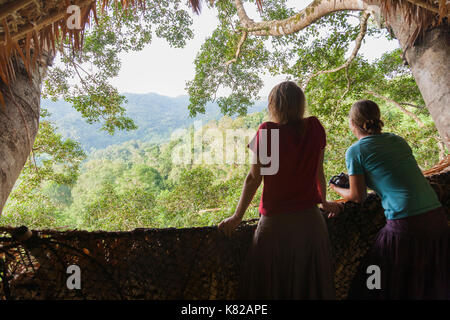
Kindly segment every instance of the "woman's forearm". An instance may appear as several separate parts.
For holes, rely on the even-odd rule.
[[[256,192],[262,181],[262,178],[253,178],[249,175],[245,180],[243,188],[238,205],[234,214],[235,216],[240,218],[242,219]]]
[[[323,167],[321,168],[319,168],[319,170],[317,180],[321,197],[322,203],[326,202],[326,191],[327,193],[326,187],[327,189],[326,184],[325,176],[323,171]]]
[[[321,198],[323,204],[327,201],[326,198],[327,187],[325,178],[323,165],[324,159],[324,154],[325,150],[323,148],[320,153],[319,158],[317,176],[317,181]]]
[[[348,188],[342,188],[334,185],[333,188],[334,192],[335,191],[344,198],[345,201],[352,201],[354,200],[353,197],[351,190]]]
[[[364,187],[360,186],[355,186],[351,181],[350,186],[350,188],[342,188],[335,185],[332,185],[332,189],[342,196],[343,197],[345,201],[349,201],[358,203],[362,203],[365,200],[366,196],[365,185]],[[360,189],[362,190],[357,190]]]

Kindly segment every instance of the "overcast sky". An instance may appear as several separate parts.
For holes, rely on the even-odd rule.
[[[186,94],[185,87],[185,82],[194,78],[194,59],[206,37],[210,35],[217,25],[214,9],[208,9],[205,4],[200,15],[193,15],[193,21],[194,39],[190,40],[184,48],[180,49],[170,47],[165,40],[155,38],[143,51],[121,55],[122,67],[119,76],[111,81],[122,93],[145,93],[152,92],[173,97]],[[389,41],[383,37],[376,39],[367,37],[359,52],[370,60],[381,57],[384,52],[392,50],[398,47],[398,41]],[[280,81],[284,80],[285,76],[276,77],[264,76],[264,87],[260,93],[261,97],[267,96],[271,88]],[[305,7],[311,1],[297,0],[290,0],[289,3],[293,3],[292,7],[300,9]],[[256,12],[256,6],[246,3],[250,17],[258,22],[258,16]],[[354,49],[352,44],[350,50]]]

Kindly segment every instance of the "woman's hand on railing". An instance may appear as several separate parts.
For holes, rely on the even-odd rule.
[[[218,229],[223,232],[226,236],[231,237],[232,234],[237,227],[241,222],[242,221],[242,217],[239,217],[235,215],[225,219],[218,225]]]
[[[336,217],[338,214],[342,212],[344,207],[343,203],[340,203],[332,201],[326,201],[322,203],[321,204],[321,208],[326,212],[328,212],[328,218]]]

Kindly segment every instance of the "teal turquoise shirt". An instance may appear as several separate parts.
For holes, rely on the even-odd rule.
[[[376,192],[382,198],[382,205],[385,211],[385,215],[387,219],[399,219],[420,214],[431,210],[441,206],[436,194],[428,182],[423,175],[417,163],[407,142],[401,137],[391,133],[384,133],[377,135],[372,135],[362,138],[351,146],[346,153],[346,162],[349,175],[364,175],[368,187]]]

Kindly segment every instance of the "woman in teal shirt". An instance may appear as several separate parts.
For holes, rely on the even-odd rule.
[[[381,132],[383,124],[380,118],[380,109],[374,101],[362,100],[355,103],[350,110],[349,126],[358,140],[346,151],[346,160],[351,188],[345,189],[330,183],[331,188],[341,195],[347,201],[361,202],[365,200],[367,187],[375,191],[381,198],[387,221],[386,225],[377,235],[373,248],[360,268],[350,290],[349,298],[358,299],[450,299],[450,232],[445,212],[434,191],[421,172],[409,146],[404,139],[394,134]],[[366,282],[368,277],[367,268],[370,264],[380,266],[381,278],[381,289],[368,289]]]

